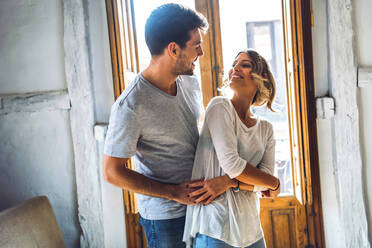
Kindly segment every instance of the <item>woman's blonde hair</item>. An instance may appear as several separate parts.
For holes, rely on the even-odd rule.
[[[266,107],[272,111],[275,112],[275,111],[272,107],[273,102],[276,94],[276,84],[267,62],[259,53],[252,49],[248,49],[239,52],[236,57],[242,53],[246,53],[252,61],[252,74],[254,81],[257,85],[258,89],[253,99],[252,104],[256,106],[261,106],[266,104]]]

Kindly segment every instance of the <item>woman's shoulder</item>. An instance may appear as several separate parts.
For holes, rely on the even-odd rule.
[[[233,118],[233,107],[229,99],[225,97],[221,96],[217,96],[217,97],[212,98],[208,105],[206,109],[205,116],[206,119],[213,118],[213,119],[217,117],[220,118]]]
[[[259,117],[259,122],[261,130],[263,130],[265,134],[270,136],[271,135],[273,134],[273,124],[269,121],[266,119]]]
[[[223,105],[229,107],[231,106],[230,101],[227,97],[223,96],[215,96],[217,97],[213,97],[208,104],[207,109],[213,108],[214,106],[219,105]]]
[[[258,117],[260,121],[260,123],[263,127],[268,128],[272,128],[272,123],[268,120],[262,117]]]

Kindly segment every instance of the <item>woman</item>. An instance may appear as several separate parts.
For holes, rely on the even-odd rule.
[[[265,244],[259,218],[259,204],[256,192],[262,191],[263,196],[274,197],[280,192],[280,181],[273,176],[275,161],[275,145],[272,126],[269,122],[260,119],[251,113],[251,106],[265,105],[273,112],[272,105],[275,95],[275,82],[266,61],[256,52],[252,50],[246,50],[238,54],[229,73],[230,87],[234,93],[231,100],[225,97],[214,97],[207,107],[204,125],[201,133],[195,158],[192,179],[194,180],[204,178],[205,182],[201,181],[189,184],[190,187],[200,187],[188,196],[197,198],[195,203],[204,203],[193,206],[188,206],[185,225],[184,240],[189,244],[194,237],[194,247],[265,247]]]

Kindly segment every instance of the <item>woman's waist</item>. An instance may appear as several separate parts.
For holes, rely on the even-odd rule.
[[[206,234],[214,233],[219,237],[227,240],[234,239],[233,236],[240,237],[249,237],[253,235],[256,235],[261,232],[259,213],[259,206],[257,203],[257,198],[252,195],[256,193],[248,192],[226,192],[211,203],[207,205],[200,205],[194,206],[193,217],[193,226],[192,230]]]
[[[200,208],[205,208],[206,214],[214,212],[220,212],[226,214],[236,214],[236,215],[251,211],[254,209],[256,213],[259,206],[258,196],[257,198],[257,193],[249,191],[244,191],[234,192],[231,188],[224,193],[219,196],[215,199],[208,205],[204,205],[200,204]]]

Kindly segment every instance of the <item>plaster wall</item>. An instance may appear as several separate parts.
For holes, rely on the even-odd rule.
[[[68,111],[49,111],[47,112],[33,112],[27,113],[21,112],[4,115],[0,115],[0,195],[1,199],[0,204],[0,210],[8,208],[34,196],[45,195],[49,198],[61,229],[67,247],[77,247],[79,243],[79,230],[77,218],[76,191],[73,162],[74,159],[71,146],[70,125],[69,115]]]
[[[88,30],[89,34],[90,55],[92,71],[93,95],[95,100],[94,104],[95,108],[96,122],[102,124],[103,130],[96,130],[95,136],[97,140],[98,158],[102,195],[102,204],[105,247],[120,247],[125,248],[127,244],[126,237],[123,194],[121,189],[110,184],[104,180],[102,170],[103,151],[105,131],[105,123],[109,122],[110,111],[115,99],[114,96],[113,80],[112,76],[110,47],[107,22],[106,7],[104,1],[90,2],[88,7],[89,19],[89,26]],[[97,131],[101,131],[99,134]]]
[[[113,80],[112,76],[111,61],[110,46],[108,32],[105,1],[89,2],[88,10],[89,22],[88,31],[89,33],[90,61],[92,69],[92,77],[93,93],[95,101],[95,112],[97,123],[108,123],[109,119],[110,111],[115,99],[114,97]]]
[[[321,184],[322,205],[325,241],[326,247],[343,247],[344,242],[342,233],[340,215],[340,211],[335,192],[336,192],[334,174],[335,173],[333,165],[333,146],[332,127],[330,119],[317,119],[317,126],[319,161],[320,180]],[[314,26],[312,27],[313,51],[314,80],[315,90],[315,97],[329,96],[328,57],[328,48],[327,5],[326,1],[320,0],[312,0],[312,6],[314,18]]]
[[[103,179],[102,167],[103,151],[105,132],[109,118],[111,107],[114,102],[114,93],[111,64],[110,44],[109,41],[106,10],[105,1],[90,1],[85,7],[87,18],[87,28],[89,60],[91,70],[92,96],[94,99],[94,111],[96,124],[94,129],[98,154],[98,170],[101,194],[102,208],[102,217],[104,237],[104,247],[125,247],[127,246],[125,228],[124,203],[123,196],[121,189],[110,184]]]
[[[0,94],[19,93],[56,90],[67,88],[64,77],[63,54],[63,33],[62,8],[60,0],[32,0],[28,1],[22,0],[1,0],[0,5],[0,53],[1,57],[0,64]]]
[[[360,130],[361,150],[363,166],[363,174],[364,190],[368,222],[369,232],[369,240],[372,241],[372,182],[370,177],[372,174],[372,131],[371,127],[372,119],[372,113],[371,109],[372,103],[372,81],[370,86],[361,88],[358,89],[358,105],[360,117]],[[372,33],[371,29],[372,25],[372,17],[371,13],[372,9],[372,2],[368,0],[353,1],[355,12],[355,18],[354,20],[355,26],[357,61],[359,67],[368,67],[372,68],[372,46],[371,42],[372,38]]]
[[[321,184],[323,217],[326,247],[369,247],[367,236],[367,222],[369,227],[369,240],[371,240],[371,201],[372,183],[368,183],[368,177],[372,172],[371,166],[372,134],[368,128],[368,124],[372,121],[371,111],[367,109],[372,104],[371,100],[372,95],[371,88],[357,88],[356,66],[372,66],[371,57],[372,48],[369,41],[372,37],[370,30],[372,23],[370,12],[372,4],[369,0],[352,1],[329,1],[313,0],[312,6],[314,17],[313,40],[314,75],[316,97],[329,96],[334,97],[336,106],[334,118],[317,120],[319,153],[319,160]],[[367,221],[363,216],[367,211]],[[355,108],[357,100],[359,108]],[[360,152],[359,149],[359,136],[360,138]],[[362,162],[359,158],[361,152]],[[364,190],[364,199],[362,194]]]
[[[77,218],[77,202],[75,172],[70,123],[70,112],[65,109],[57,109],[51,110],[38,108],[32,109],[32,104],[27,107],[27,111],[20,109],[20,112],[12,112],[0,115],[0,211],[27,199],[39,195],[46,195],[50,200],[56,215],[67,247],[79,247],[80,228]],[[0,95],[9,94],[19,94],[33,92],[38,92],[42,95],[45,91],[66,90],[64,62],[62,0],[1,0],[0,5]]]

